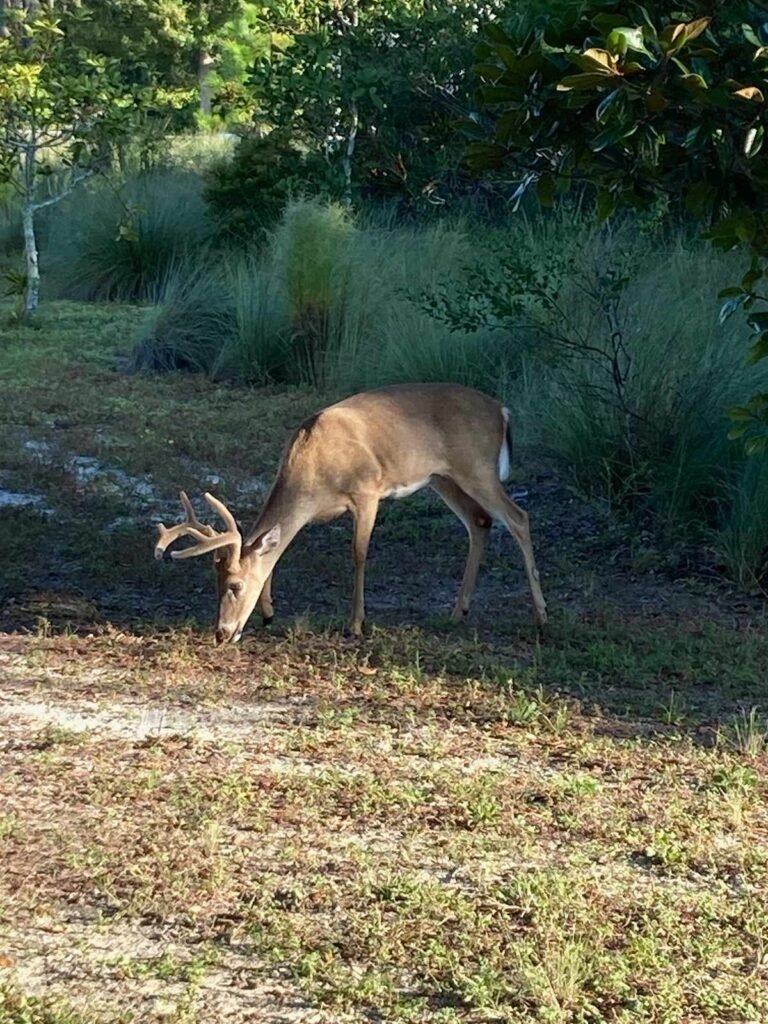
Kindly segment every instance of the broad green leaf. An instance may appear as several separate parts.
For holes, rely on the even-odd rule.
[[[640,52],[652,58],[653,54],[648,50],[646,46],[642,27],[630,27],[623,26],[613,28],[608,34],[606,40],[606,47],[613,54],[624,56],[628,50]]]
[[[488,81],[494,85],[504,74],[503,68],[498,65],[486,62],[474,65],[472,69],[473,73],[479,78],[484,81]]]
[[[753,289],[756,283],[763,277],[764,271],[757,265],[753,265],[752,267],[744,276],[741,283],[741,288],[749,292]]]

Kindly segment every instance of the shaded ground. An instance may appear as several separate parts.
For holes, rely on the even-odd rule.
[[[768,1020],[768,826],[764,706],[768,661],[765,609],[705,571],[706,552],[670,564],[642,538],[623,534],[605,512],[581,500],[529,452],[516,467],[515,486],[526,488],[552,624],[542,644],[534,633],[519,560],[510,538],[495,530],[469,622],[457,630],[447,620],[466,554],[463,529],[436,499],[418,497],[385,506],[371,551],[368,602],[373,632],[360,642],[342,634],[350,591],[349,528],[345,522],[307,529],[282,562],[276,576],[276,624],[269,631],[253,628],[241,647],[216,651],[197,628],[213,610],[210,566],[153,563],[152,522],[177,518],[177,489],[215,490],[247,521],[257,511],[290,427],[324,401],[313,393],[238,392],[189,377],[140,378],[114,372],[115,356],[142,312],[61,305],[37,331],[15,330],[4,339],[0,372],[0,542],[5,553],[0,592],[0,1024],[137,1021],[348,1021],[741,1022]]]

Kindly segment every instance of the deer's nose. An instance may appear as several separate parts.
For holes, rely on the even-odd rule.
[[[215,640],[216,644],[221,644],[226,643],[230,636],[230,631],[223,628],[218,628],[215,632]]]

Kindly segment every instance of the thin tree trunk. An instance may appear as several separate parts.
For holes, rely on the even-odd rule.
[[[37,245],[34,224],[34,209],[32,199],[26,195],[22,210],[22,219],[24,238],[26,269],[25,314],[30,317],[37,311],[39,303],[40,279]]]
[[[213,67],[213,59],[208,51],[201,47],[198,56],[198,79],[200,110],[204,116],[210,117],[212,113],[212,90],[210,80]]]
[[[359,123],[359,118],[357,106],[353,101],[350,105],[350,127],[347,138],[347,144],[343,159],[343,169],[345,186],[341,201],[347,206],[352,206],[352,176],[353,160]]]

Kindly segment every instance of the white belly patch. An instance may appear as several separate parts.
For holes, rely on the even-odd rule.
[[[407,497],[428,485],[430,477],[426,479],[413,484],[396,486],[382,496],[386,498],[389,497],[397,499]]]
[[[509,478],[511,470],[510,459],[510,453],[507,434],[507,426],[509,419],[509,411],[506,407],[502,407],[502,415],[504,422],[504,434],[498,458],[498,474],[500,481],[504,482]]]

